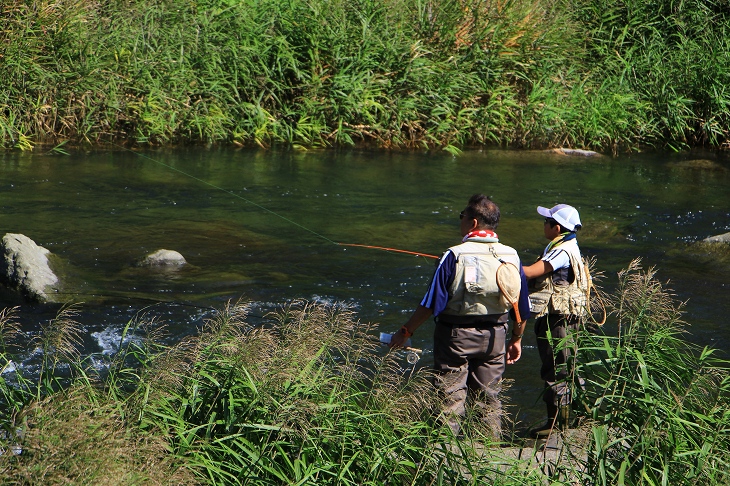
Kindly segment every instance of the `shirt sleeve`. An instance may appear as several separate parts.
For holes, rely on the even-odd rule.
[[[524,272],[522,264],[521,263],[519,268],[520,272],[521,288],[518,303],[518,307],[522,320],[526,320],[531,316],[530,311],[529,294],[527,280],[526,276]],[[517,320],[513,310],[510,310],[510,316],[512,320],[516,322]]]
[[[456,259],[454,254],[449,249],[441,258],[433,276],[427,292],[420,304],[422,306],[432,310],[434,317],[438,315],[445,309],[449,299],[449,295],[448,290],[453,282],[455,270]]]
[[[564,268],[570,267],[570,258],[567,252],[560,248],[556,248],[544,255],[541,259],[542,260],[550,263],[554,271]]]

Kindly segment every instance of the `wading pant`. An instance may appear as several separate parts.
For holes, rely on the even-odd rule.
[[[535,325],[535,332],[537,336],[537,346],[542,365],[540,374],[545,383],[546,388],[543,397],[549,411],[555,411],[558,407],[570,405],[571,401],[571,386],[574,382],[583,389],[585,380],[574,375],[575,342],[570,338],[578,328],[579,318],[573,315],[565,316],[557,314],[548,314],[537,319]]]
[[[458,434],[460,430],[459,418],[466,416],[466,402],[469,395],[473,401],[475,412],[479,414],[495,438],[499,440],[501,433],[501,404],[499,399],[500,385],[505,366],[506,336],[507,324],[500,324],[483,328],[473,328],[453,327],[437,322],[434,335],[434,365],[436,373],[435,384],[444,397],[444,415],[454,433]]]

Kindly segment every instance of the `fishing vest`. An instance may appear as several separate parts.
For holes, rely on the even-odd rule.
[[[441,314],[448,316],[484,316],[490,314],[506,314],[512,307],[510,303],[501,292],[497,284],[496,273],[502,262],[500,260],[511,263],[520,269],[520,261],[516,251],[512,248],[498,243],[491,243],[467,241],[450,249],[456,259],[454,279],[449,290],[450,299]]]
[[[574,239],[560,244],[559,248],[568,254],[574,278],[572,283],[563,281],[556,284],[553,279],[553,271],[535,279],[534,287],[530,284],[530,304],[531,312],[534,317],[539,317],[549,314],[574,315],[581,317],[585,316],[586,311],[588,288],[588,280],[583,260],[576,240]]]

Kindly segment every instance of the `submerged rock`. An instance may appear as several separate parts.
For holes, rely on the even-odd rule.
[[[185,265],[187,262],[183,256],[179,252],[172,250],[160,249],[148,255],[140,262],[140,266],[153,267],[159,266],[170,267],[179,267]]]
[[[723,243],[730,244],[730,232],[724,234],[713,236],[706,238],[702,241],[706,243]]]
[[[723,172],[728,170],[727,168],[717,162],[711,160],[705,159],[693,159],[695,160],[682,161],[671,164],[672,167],[679,169],[695,170],[714,171],[718,171]]]
[[[43,303],[55,301],[52,296],[59,290],[55,287],[60,281],[50,267],[48,257],[50,251],[38,245],[25,235],[8,233],[3,237],[1,245],[3,257],[0,263],[0,280],[2,284],[12,291],[17,292],[30,301]]]

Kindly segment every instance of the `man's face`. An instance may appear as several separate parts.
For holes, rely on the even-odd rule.
[[[476,222],[474,218],[469,215],[468,208],[465,208],[460,214],[460,230],[461,236],[466,236],[470,232],[476,227]]]

